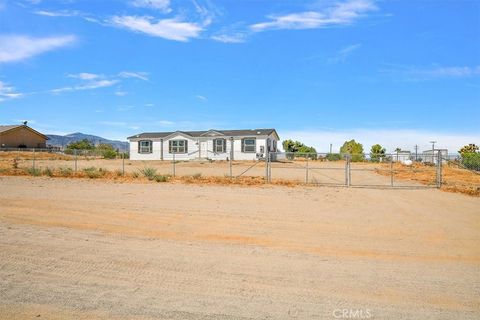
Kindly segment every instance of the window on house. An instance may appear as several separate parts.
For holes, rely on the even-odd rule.
[[[214,139],[213,142],[213,149],[214,153],[225,153],[226,151],[226,140],[224,139]]]
[[[242,152],[247,153],[252,153],[256,152],[256,139],[254,138],[246,138],[242,140]]]
[[[138,142],[138,152],[141,153],[152,153],[152,141],[150,140],[142,140]]]
[[[187,153],[188,151],[188,141],[186,140],[170,140],[169,143],[169,153]]]

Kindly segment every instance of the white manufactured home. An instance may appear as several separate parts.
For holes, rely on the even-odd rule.
[[[128,137],[130,144],[130,160],[191,160],[200,159],[223,160],[255,160],[264,158],[267,152],[277,152],[277,146],[279,137],[275,129],[253,129],[249,130],[219,130],[197,131],[156,132],[148,133],[143,133]]]

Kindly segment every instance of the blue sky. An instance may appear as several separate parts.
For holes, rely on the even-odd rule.
[[[28,120],[31,126],[43,132],[64,134],[78,131],[122,140],[135,133],[150,131],[221,129],[276,128],[282,138],[295,138],[317,147],[317,151],[327,151],[331,142],[336,150],[344,140],[355,138],[368,148],[375,143],[385,145],[390,151],[396,147],[411,150],[416,143],[423,149],[429,148],[429,140],[437,140],[440,146],[456,151],[461,145],[480,142],[480,2],[457,0],[392,1],[356,0],[285,1],[251,0],[246,1],[176,0],[56,0],[0,0],[0,123],[7,124]]]

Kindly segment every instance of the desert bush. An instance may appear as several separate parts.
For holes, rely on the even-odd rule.
[[[41,170],[36,168],[29,168],[25,171],[27,171],[27,173],[33,176],[40,176],[41,174]]]
[[[196,173],[192,175],[192,178],[195,179],[200,179],[202,175],[201,173]]]
[[[102,150],[102,155],[104,159],[115,159],[117,156],[117,154],[115,150],[104,150],[103,152]]]
[[[72,175],[73,174],[73,170],[71,168],[65,167],[60,167],[59,170],[59,174],[64,177],[67,177]]]
[[[44,169],[42,173],[44,175],[49,177],[53,177],[53,175],[54,175],[52,170],[51,169],[47,167],[47,168]]]
[[[158,182],[167,182],[170,178],[170,176],[168,175],[155,175],[154,178],[155,181]]]
[[[99,178],[105,175],[107,171],[106,169],[100,168],[97,169],[96,167],[90,167],[83,169],[83,171],[87,177],[92,178]]]
[[[150,180],[156,179],[155,178],[157,171],[155,168],[150,167],[146,167],[140,170],[140,171],[144,176]]]
[[[462,155],[462,164],[467,168],[471,170],[480,171],[480,153],[465,153],[463,154]]]
[[[135,171],[132,173],[132,177],[134,178],[138,178],[140,174],[139,172]]]
[[[18,158],[14,158],[13,161],[12,165],[13,169],[18,169],[19,165],[19,160]]]
[[[338,161],[342,159],[342,158],[341,154],[337,153],[330,153],[326,155],[326,159],[329,161]]]
[[[116,177],[117,176],[123,176],[123,171],[119,169],[115,170]]]

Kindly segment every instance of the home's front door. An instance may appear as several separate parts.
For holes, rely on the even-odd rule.
[[[208,156],[208,145],[207,141],[201,141],[200,144],[200,157],[203,158],[207,158]]]

